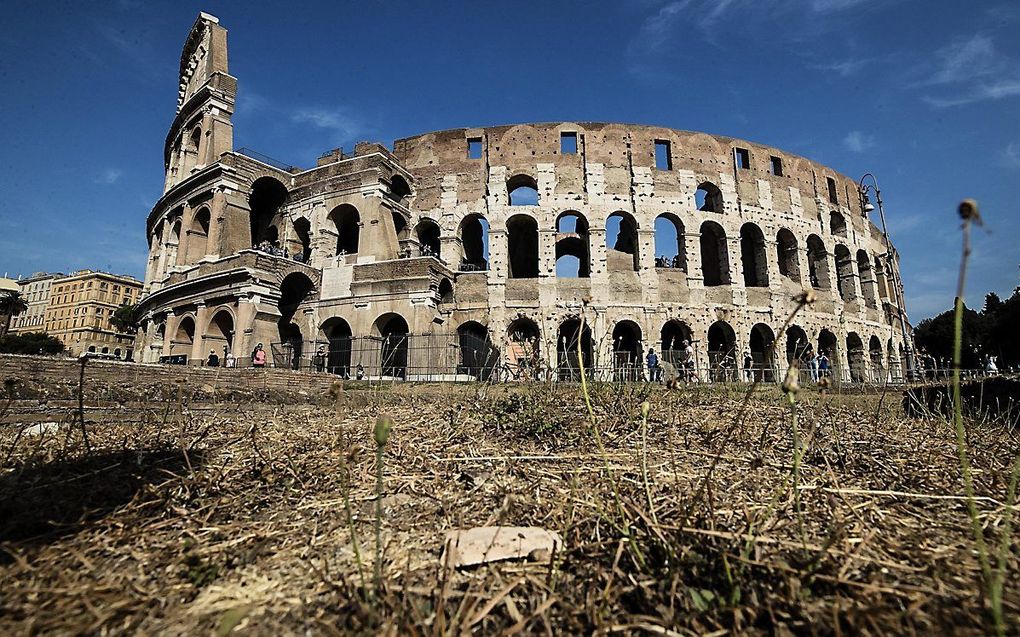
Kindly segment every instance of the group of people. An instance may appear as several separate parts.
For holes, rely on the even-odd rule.
[[[267,354],[262,343],[258,343],[251,355],[252,366],[258,368],[266,368]],[[225,347],[225,352],[222,362],[222,366],[226,368],[237,368],[237,360],[232,351]],[[206,367],[221,367],[221,359],[215,350],[211,350],[206,360]]]
[[[659,256],[655,258],[655,267],[660,268],[665,268],[682,269],[683,265],[679,253],[671,258],[666,256]]]
[[[291,259],[298,262],[305,262],[305,256],[303,251],[297,252],[290,256],[285,249],[279,246],[277,242],[273,241],[264,240],[253,247],[257,250],[275,256]]]
[[[682,340],[679,350],[679,358],[669,363],[670,367],[675,367],[676,380],[681,380],[685,382],[696,382],[698,378],[695,362],[694,350],[689,340]],[[664,381],[663,366],[654,348],[649,348],[646,357],[646,363],[648,370],[648,381],[653,382],[660,382]]]

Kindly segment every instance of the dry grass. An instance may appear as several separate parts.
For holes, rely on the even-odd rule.
[[[801,459],[798,499],[791,494],[792,449],[789,413],[776,387],[763,388],[751,399],[742,424],[734,425],[742,394],[705,388],[668,393],[643,387],[594,387],[592,402],[607,454],[598,453],[577,387],[398,387],[382,392],[351,389],[338,396],[336,407],[225,406],[216,413],[190,414],[186,403],[153,406],[147,423],[118,423],[115,408],[89,430],[92,453],[84,453],[77,427],[19,440],[0,476],[0,634],[63,633],[264,634],[378,632],[393,634],[534,632],[671,634],[742,633],[983,634],[989,630],[950,423],[902,418],[898,399],[798,394]],[[491,524],[541,526],[562,533],[566,549],[546,562],[493,564],[462,572],[444,572],[439,560],[445,530]],[[969,431],[980,520],[993,539],[1001,520],[1015,433],[986,424]],[[384,466],[383,587],[373,590],[376,471],[373,427],[380,412],[394,417]],[[1003,605],[1009,627],[1020,627],[1020,589],[1007,578]],[[358,568],[345,501],[349,503],[364,565]],[[0,427],[0,460],[6,457],[16,432]],[[647,394],[651,407],[643,450],[641,404]],[[1008,572],[1017,573],[1018,545],[1012,542]],[[642,474],[642,451],[647,453],[648,489]]]

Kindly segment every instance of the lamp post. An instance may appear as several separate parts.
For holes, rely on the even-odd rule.
[[[875,206],[871,204],[869,196],[872,186],[865,184],[865,179],[870,177],[872,182],[880,216],[886,252],[886,260],[889,264],[895,300],[897,305],[901,334],[907,369],[907,379],[912,381],[916,378],[914,354],[912,342],[907,333],[905,303],[897,271],[897,265],[891,245],[885,218],[883,205],[877,180],[873,174],[869,172],[862,177],[859,183],[859,190],[862,208],[865,214],[874,211]]]

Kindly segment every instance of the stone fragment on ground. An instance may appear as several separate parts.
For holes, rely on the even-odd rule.
[[[537,527],[497,527],[489,526],[447,532],[441,562],[446,568],[458,568],[505,560],[518,560],[541,561],[548,560],[562,545],[562,537],[556,532]]]

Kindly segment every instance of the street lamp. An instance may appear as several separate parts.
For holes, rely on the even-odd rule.
[[[907,333],[905,303],[903,296],[903,291],[898,278],[896,262],[892,248],[884,214],[883,204],[877,180],[874,175],[869,172],[862,177],[859,183],[859,191],[863,212],[867,214],[875,210],[875,206],[871,203],[869,193],[873,187],[865,184],[865,179],[870,177],[872,181],[881,221],[886,253],[886,260],[889,266],[894,292],[894,298],[897,304],[902,340],[907,367],[907,379],[912,380],[916,379],[914,355],[912,343]]]

